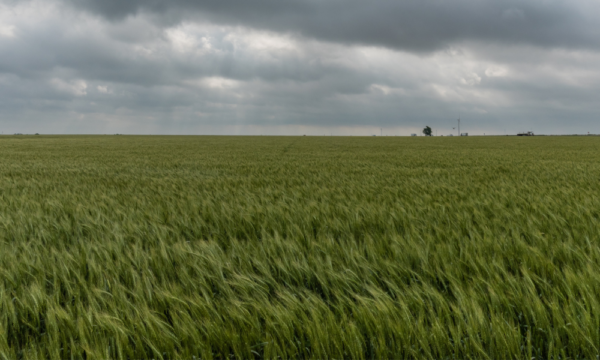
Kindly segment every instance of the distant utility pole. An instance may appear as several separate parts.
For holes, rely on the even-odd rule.
[[[458,135],[459,137],[461,133],[460,132],[460,117],[459,115],[458,122]]]
[[[380,136],[382,136],[382,128],[380,128]]]

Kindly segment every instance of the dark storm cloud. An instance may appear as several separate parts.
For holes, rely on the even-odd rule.
[[[600,2],[588,0],[580,1],[552,0],[513,0],[495,1],[461,0],[448,1],[438,0],[280,0],[212,0],[208,1],[178,0],[140,0],[124,1],[66,0],[72,4],[112,20],[117,20],[143,12],[152,13],[159,19],[168,23],[184,20],[200,19],[217,23],[247,26],[279,32],[288,32],[327,41],[373,45],[412,51],[432,51],[460,41],[469,40],[524,44],[546,47],[583,48],[590,47],[597,48],[600,43],[598,24],[600,9]]]

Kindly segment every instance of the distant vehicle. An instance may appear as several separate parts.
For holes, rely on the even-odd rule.
[[[460,136],[468,136],[468,133],[461,133]]]
[[[413,133],[412,132],[411,136],[417,136],[417,134]]]
[[[527,131],[529,132],[518,133],[517,136],[534,136],[534,133],[531,131]]]

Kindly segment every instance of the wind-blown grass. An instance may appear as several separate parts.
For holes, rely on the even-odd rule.
[[[0,357],[34,359],[239,358],[415,358],[540,359],[595,358],[600,352],[600,139],[583,137],[563,138],[504,138],[168,137],[24,137],[0,137]]]

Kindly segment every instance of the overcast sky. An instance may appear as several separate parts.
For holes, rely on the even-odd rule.
[[[0,132],[13,133],[251,134],[407,135],[429,125],[440,135],[455,132],[456,119],[461,116],[461,130],[474,134],[508,134],[530,130],[539,133],[600,133],[600,0],[169,0],[0,0]]]

